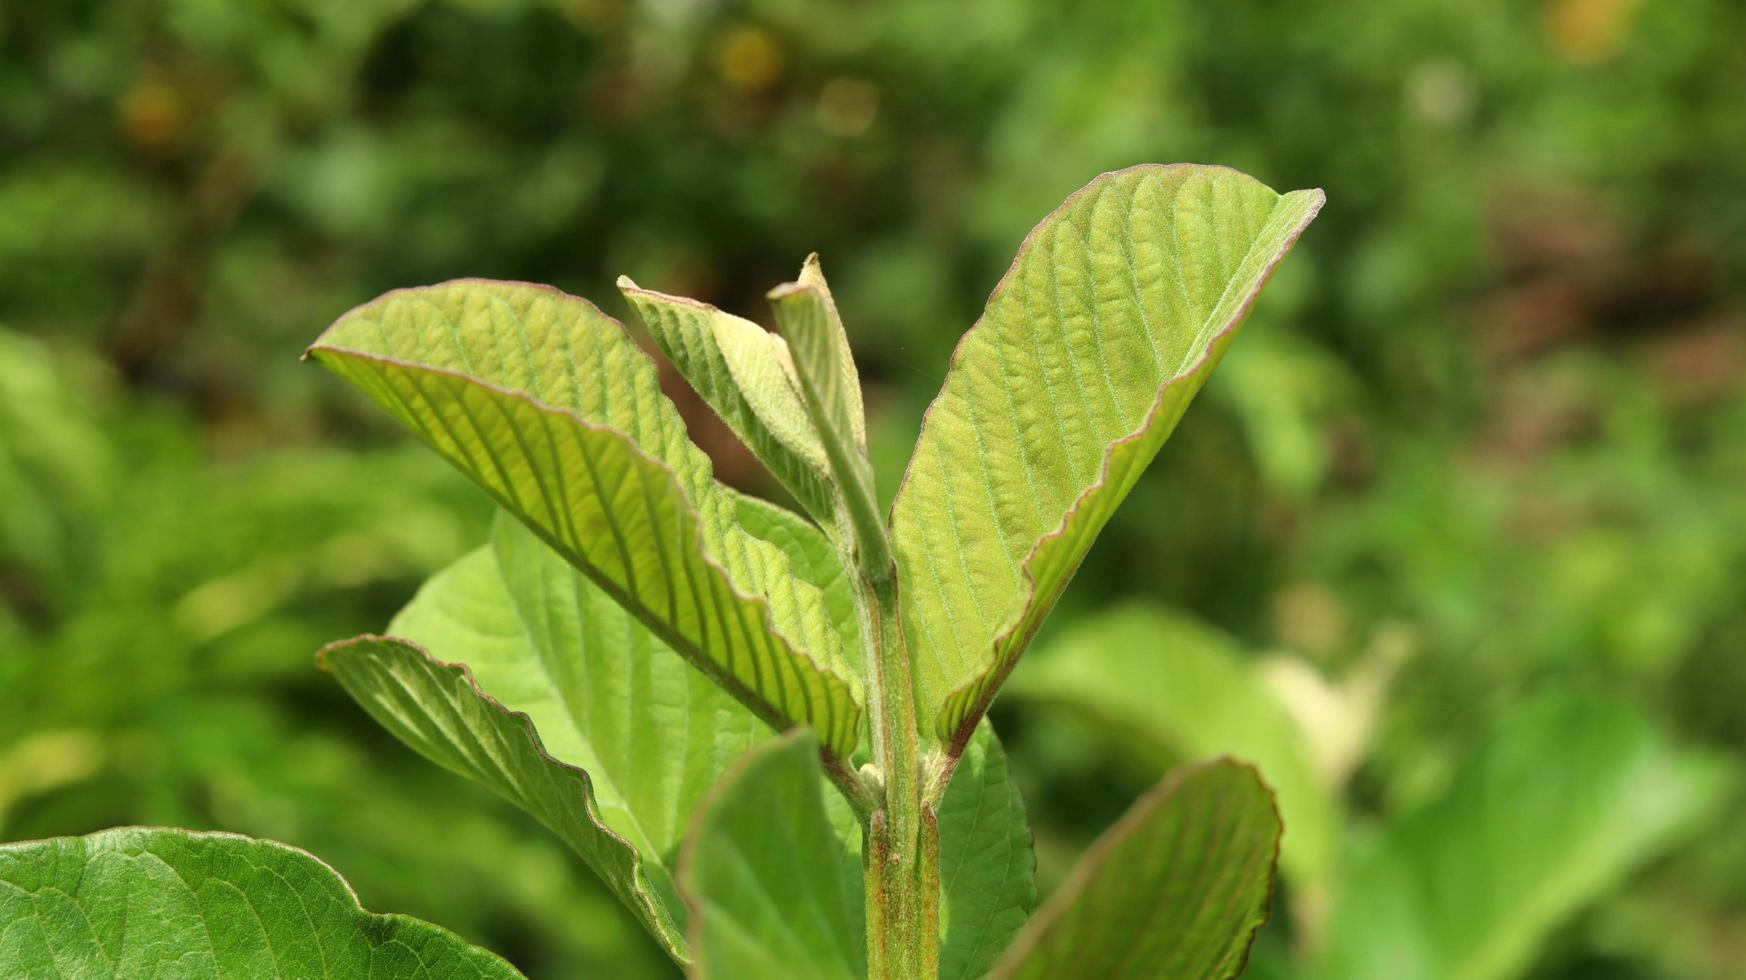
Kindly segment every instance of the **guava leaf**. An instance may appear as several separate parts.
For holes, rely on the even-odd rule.
[[[70,977],[112,980],[140,977],[290,977],[338,980],[424,978],[518,978],[522,975],[502,959],[437,926],[405,916],[367,913],[340,875],[312,855],[284,844],[229,834],[127,826],[80,837],[0,844],[0,974],[10,977]]]
[[[826,611],[842,640],[843,653],[856,677],[861,675],[861,641],[852,580],[845,571],[829,538],[810,521],[786,509],[758,498],[737,494],[736,520],[744,531],[779,548],[789,559],[791,573],[819,590],[822,595]]]
[[[798,968],[809,978],[851,980],[865,976],[864,917],[858,859],[838,840],[826,815],[817,772],[816,735],[798,729],[753,748],[720,782],[698,809],[681,863],[680,884],[692,908],[692,945],[697,957],[697,975],[725,980],[757,980],[795,975]]]
[[[1321,955],[1308,975],[1329,980],[1499,980],[1524,975],[1546,934],[1714,811],[1731,777],[1724,760],[1671,746],[1642,713],[1622,702],[1561,693],[1513,707],[1462,762],[1445,794],[1389,822],[1372,846],[1357,852],[1342,879]]]
[[[1110,516],[1172,431],[1225,349],[1263,285],[1324,202],[1320,190],[1277,194],[1252,178],[1221,167],[1140,166],[1098,177],[1032,230],[978,322],[962,337],[946,380],[928,413],[892,510],[892,536],[924,719],[953,747],[961,746]]]
[[[1093,845],[1062,887],[1042,905],[988,975],[999,980],[1077,976],[1107,980],[1167,978],[1174,980],[1223,980],[1241,973],[1256,929],[1265,921],[1280,827],[1270,793],[1250,767],[1224,760],[1181,767],[1148,793]]]
[[[736,498],[715,481],[709,460],[687,437],[682,419],[659,389],[656,368],[617,323],[586,302],[546,287],[465,279],[432,287],[391,292],[339,318],[308,353],[354,384],[461,470],[680,653],[774,726],[808,723],[834,755],[847,759],[855,746],[863,713],[859,687],[819,591],[791,574],[784,552],[738,527]]]
[[[617,285],[668,360],[786,489],[821,523],[834,521],[835,505],[824,448],[802,404],[789,349],[784,340],[759,325],[698,301],[644,289],[622,276]]]
[[[1256,765],[1267,784],[1275,790],[1284,827],[1280,865],[1300,884],[1325,882],[1332,871],[1340,828],[1337,803],[1317,778],[1304,732],[1270,692],[1232,639],[1203,623],[1156,605],[1133,603],[1078,621],[1028,658],[1006,686],[1009,696],[1082,714],[1117,730],[1124,746],[1163,770],[1183,761],[1226,754]]]
[[[1011,779],[1004,752],[990,725],[984,720],[969,743],[936,814],[940,838],[940,881],[942,886],[940,980],[975,980],[984,976],[994,960],[1020,930],[1036,904],[1035,863],[1032,837],[1021,796]]]
[[[777,287],[769,293],[781,333],[788,342],[793,359],[795,381],[803,405],[819,440],[842,506],[838,524],[852,538],[858,562],[865,571],[882,579],[890,573],[891,557],[883,517],[879,511],[872,466],[866,454],[861,395],[844,329],[816,260],[812,255],[804,266],[800,280]]]

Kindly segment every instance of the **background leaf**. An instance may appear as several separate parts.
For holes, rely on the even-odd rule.
[[[1323,883],[1332,872],[1340,821],[1338,799],[1318,779],[1307,749],[1308,738],[1266,687],[1254,667],[1231,638],[1187,616],[1156,605],[1134,603],[1081,619],[1027,659],[1007,685],[1011,695],[1032,703],[1074,710],[1113,728],[1122,751],[1136,753],[1161,772],[1181,762],[1225,753],[1255,765],[1276,794],[1284,829],[1280,863],[1300,884]]]
[[[505,961],[436,926],[403,916],[368,913],[336,872],[308,853],[282,844],[230,834],[129,827],[84,836],[0,845],[0,972],[20,977],[128,978],[154,976],[292,977],[343,980],[431,977],[506,980],[522,976]]]
[[[698,959],[697,976],[729,980],[754,980],[795,975],[796,969],[820,980],[851,980],[865,975],[864,909],[857,859],[836,837],[824,810],[816,764],[816,736],[800,729],[751,750],[718,785],[696,815],[680,873],[681,885],[693,909],[693,943]]]
[[[391,293],[340,318],[311,349],[311,354],[365,391],[679,650],[767,721],[810,723],[833,754],[846,759],[857,742],[861,718],[859,680],[847,667],[839,636],[817,589],[791,575],[783,552],[737,527],[735,498],[715,482],[709,460],[690,442],[676,410],[660,391],[654,366],[616,323],[589,304],[549,288],[474,280]]]
[[[956,352],[945,385],[931,406],[892,510],[892,535],[903,581],[904,616],[915,639],[922,716],[943,740],[962,742],[1083,558],[1095,536],[1171,433],[1269,276],[1321,206],[1321,192],[1276,193],[1252,178],[1221,167],[1143,166],[1098,177],[1036,226]]]
[[[1112,980],[1170,977],[1174,980],[1223,980],[1241,973],[1255,930],[1265,921],[1280,827],[1268,790],[1250,768],[1226,760],[1180,768],[1138,802],[1094,844],[1065,884],[1043,904],[989,975],[1000,980],[1081,976]]]
[[[985,975],[991,964],[1022,927],[1036,904],[1035,865],[1032,836],[1018,788],[1012,781],[1004,751],[991,726],[985,721],[970,741],[937,812],[940,839],[941,923],[940,977],[944,980],[974,980]]]
[[[1616,701],[1562,694],[1532,701],[1493,729],[1455,774],[1446,794],[1388,823],[1378,840],[1357,854],[1343,879],[1323,953],[1310,975],[1327,980],[1503,980],[1523,974],[1545,934],[1708,813],[1719,800],[1729,774],[1717,759],[1671,747],[1640,713]]]

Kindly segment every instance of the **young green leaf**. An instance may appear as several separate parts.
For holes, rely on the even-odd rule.
[[[1672,747],[1640,712],[1621,702],[1561,694],[1512,709],[1458,769],[1445,795],[1391,821],[1376,844],[1358,853],[1343,878],[1321,954],[1308,975],[1329,980],[1504,980],[1524,974],[1547,932],[1712,812],[1732,776],[1722,760]]]
[[[230,834],[129,827],[83,836],[0,845],[0,974],[10,977],[70,977],[111,980],[139,977],[287,977],[340,979],[430,977],[508,980],[522,976],[506,962],[439,927],[406,916],[370,914],[336,872],[310,854],[282,844]]]
[[[736,522],[747,533],[779,548],[789,559],[791,573],[820,591],[828,616],[842,639],[843,652],[853,672],[859,677],[862,669],[861,655],[863,648],[853,590],[854,584],[839,560],[838,554],[828,537],[808,520],[786,509],[758,498],[736,494]]]
[[[816,764],[816,737],[809,731],[797,730],[752,749],[722,780],[698,809],[682,861],[679,881],[692,908],[692,943],[697,956],[696,976],[725,980],[758,980],[796,975],[797,969],[818,980],[855,980],[865,975],[862,894],[857,859],[835,836],[824,810]]]
[[[1226,760],[1180,768],[1138,802],[1096,842],[1060,890],[1043,904],[990,973],[991,980],[1077,976],[1114,980],[1168,977],[1177,980],[1225,980],[1241,972],[1256,929],[1265,921],[1280,826],[1269,792],[1250,768]]]
[[[943,932],[940,959],[940,980],[974,980],[984,976],[992,963],[1022,927],[1036,904],[1034,844],[1022,800],[1010,777],[1006,756],[990,725],[985,720],[970,741],[937,813],[940,840],[941,922]]]
[[[672,646],[773,726],[808,723],[831,753],[846,760],[856,743],[863,713],[858,678],[848,669],[839,634],[817,589],[792,575],[784,552],[738,527],[736,499],[714,480],[709,460],[689,440],[677,411],[660,391],[655,367],[616,322],[585,302],[552,289],[522,284],[469,280],[390,293],[345,315],[310,349],[310,355],[351,381],[488,492]]]
[[[1323,884],[1331,873],[1339,827],[1337,803],[1316,776],[1303,731],[1270,693],[1232,639],[1186,616],[1154,605],[1130,604],[1091,617],[1063,630],[1047,648],[1036,650],[1014,674],[1006,690],[1030,703],[1076,711],[1112,727],[1123,746],[1162,770],[1186,760],[1226,754],[1255,764],[1276,795],[1285,830],[1280,863],[1299,885]]]
[[[761,326],[698,301],[643,289],[627,277],[620,277],[617,285],[668,360],[750,450],[819,522],[829,524],[834,520],[835,506],[824,449],[801,401],[787,343]]]
[[[892,541],[899,565],[905,622],[911,634],[922,715],[941,739],[960,747],[1111,514],[1157,452],[1224,351],[1264,283],[1323,203],[1319,190],[1278,194],[1253,179],[1222,167],[1144,166],[1098,177],[1032,230],[980,319],[961,340],[945,385],[928,412],[892,511]]]
[[[830,472],[842,504],[842,520],[853,539],[860,566],[867,576],[881,580],[890,577],[891,557],[883,516],[879,513],[872,466],[866,455],[859,386],[845,381],[857,377],[843,327],[814,256],[810,256],[803,270],[802,280],[777,287],[769,293],[780,328],[793,354],[795,378],[802,402],[820,440]]]

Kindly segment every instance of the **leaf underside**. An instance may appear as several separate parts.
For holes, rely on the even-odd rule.
[[[810,725],[833,754],[846,759],[854,750],[863,716],[859,682],[820,590],[792,574],[786,553],[738,526],[739,498],[715,481],[709,459],[689,440],[677,411],[660,391],[655,366],[617,323],[586,302],[553,289],[523,284],[466,280],[390,293],[345,315],[313,345],[309,354],[354,384],[474,481],[652,630],[773,726]]]
[[[437,926],[408,917],[367,913],[339,874],[310,854],[282,844],[230,834],[133,827],[112,829],[87,836],[0,845],[0,973],[8,977],[68,977],[115,980],[143,977],[288,977],[341,980],[426,978],[508,980],[522,976],[506,962]]]
[[[1253,179],[1222,167],[1141,166],[1097,178],[1032,230],[980,319],[960,342],[944,387],[931,406],[892,510],[892,534],[923,717],[941,740],[960,746],[1112,513],[1172,431],[1269,276],[1322,205],[1319,190],[1278,194]]]
[[[834,835],[824,809],[816,761],[816,738],[810,731],[798,730],[767,742],[748,753],[721,782],[698,809],[681,866],[680,881],[693,911],[692,938],[698,961],[696,975],[721,980],[753,980],[796,975],[797,969],[818,980],[855,980],[865,975],[864,916],[858,863]]]
[[[1065,884],[1045,902],[988,975],[994,980],[1079,976],[1109,980],[1167,978],[1174,980],[1224,980],[1242,972],[1253,936],[1266,917],[1280,826],[1269,792],[1250,768],[1228,760],[1181,767],[1142,799],[1094,844]]]

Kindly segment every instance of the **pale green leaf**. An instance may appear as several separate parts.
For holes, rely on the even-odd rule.
[[[824,809],[817,772],[817,739],[810,731],[798,730],[753,748],[722,780],[698,810],[679,876],[693,910],[692,934],[697,960],[695,975],[723,980],[758,980],[802,975],[819,980],[854,980],[865,975],[862,894],[857,861],[836,835]]]
[[[780,548],[789,557],[791,573],[820,590],[828,614],[842,639],[843,651],[855,676],[860,676],[862,647],[852,579],[845,571],[829,538],[810,521],[786,509],[755,497],[737,494],[737,523],[748,533]]]
[[[1268,790],[1249,767],[1226,761],[1183,766],[1140,800],[1094,844],[1061,888],[1042,905],[989,975],[1000,980],[1023,978],[1095,977],[1104,980],[1168,978],[1172,980],[1223,980],[1241,973],[1255,932],[1266,918],[1280,825]]]
[[[1271,273],[1322,205],[1319,190],[1277,194],[1249,177],[1220,167],[1141,166],[1098,177],[1032,230],[978,322],[962,338],[943,389],[930,408],[893,508],[892,531],[924,719],[932,719],[938,737],[960,746],[1114,510],[1173,430]]]
[[[1035,863],[1032,837],[1022,800],[1010,777],[1006,757],[991,727],[985,720],[969,743],[938,810],[942,936],[940,967],[941,980],[975,980],[985,975],[993,961],[1020,930],[1036,904]]]
[[[489,493],[677,650],[772,725],[809,724],[834,756],[848,758],[857,740],[862,714],[859,687],[819,590],[792,575],[784,551],[745,532],[736,521],[737,499],[714,480],[709,460],[689,440],[677,411],[660,391],[655,367],[616,322],[586,302],[554,290],[522,284],[470,280],[390,293],[345,315],[311,348],[310,354],[364,391]]]
[[[1730,778],[1725,762],[1671,746],[1639,711],[1621,702],[1560,694],[1513,707],[1464,760],[1445,794],[1389,822],[1372,846],[1357,851],[1342,880],[1320,959],[1309,974],[1327,980],[1503,980],[1524,975],[1547,933],[1712,812]]]
[[[1079,621],[1032,654],[1014,674],[1007,688],[1010,696],[1087,715],[1114,728],[1124,748],[1140,755],[1161,772],[1182,761],[1227,754],[1254,764],[1276,794],[1285,829],[1280,864],[1301,886],[1324,882],[1331,872],[1340,829],[1337,802],[1316,776],[1305,733],[1269,691],[1253,665],[1231,638],[1183,614],[1136,602]]]
[[[434,925],[404,916],[367,913],[341,876],[314,856],[283,844],[231,834],[128,827],[83,836],[0,845],[0,976],[23,979],[121,980],[145,977],[235,978],[290,977],[318,980],[513,979],[522,976],[505,961]]]
[[[800,399],[790,353],[784,340],[756,324],[698,301],[643,289],[627,277],[620,277],[617,285],[659,347],[676,369],[804,508],[822,522],[834,521],[835,506],[824,449]]]
[[[866,573],[882,580],[890,575],[891,559],[883,515],[879,511],[872,467],[866,455],[859,386],[848,382],[856,373],[842,325],[814,255],[803,268],[801,281],[785,284],[769,293],[779,326],[792,352],[795,381],[807,414],[820,441],[841,506],[840,523],[852,537],[859,563]]]

